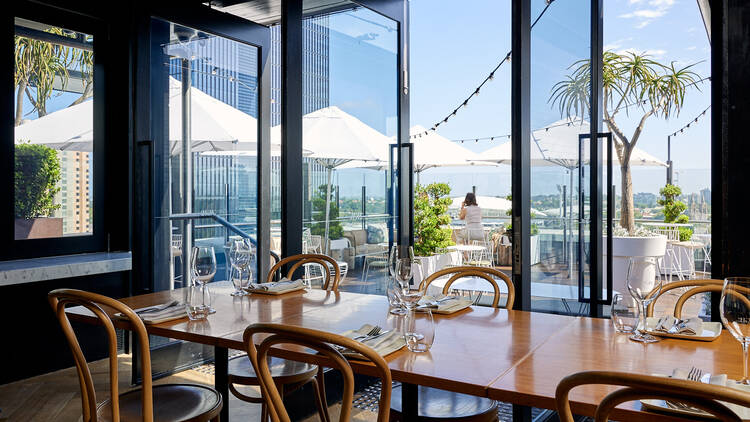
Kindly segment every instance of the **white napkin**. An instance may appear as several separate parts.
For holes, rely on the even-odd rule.
[[[441,312],[449,312],[466,308],[473,303],[470,299],[458,296],[441,295],[443,294],[435,296],[425,295],[418,303],[418,310],[423,309],[432,309]]]
[[[380,356],[386,356],[404,347],[406,343],[402,333],[397,330],[393,330],[383,335],[370,340],[365,340],[360,342],[374,349]],[[340,334],[353,339],[359,336],[366,335],[374,326],[369,324],[365,324],[357,330],[349,330]],[[364,356],[351,350],[346,350],[341,353],[347,357],[351,358],[364,359]]]
[[[700,382],[738,389],[746,392],[750,392],[750,386],[742,384],[734,380],[730,380],[726,374],[715,374],[717,375],[706,374],[701,378]],[[731,403],[721,402],[724,404],[731,410],[737,414],[742,420],[750,419],[750,408],[737,405]],[[671,377],[672,378],[686,380],[689,372],[687,369],[679,368],[675,368]]]
[[[187,315],[184,303],[178,303],[177,305],[171,306],[159,311],[147,312],[139,314],[139,316],[145,324],[155,324],[185,317],[187,317]],[[153,308],[153,306],[143,308],[135,309],[136,315],[139,312]],[[115,316],[122,319],[126,319],[124,315],[118,312]]]
[[[248,289],[251,290],[260,290],[274,292],[280,292],[297,289],[303,286],[303,282],[302,279],[293,280],[289,280],[283,277],[282,280],[278,282],[262,283],[250,283]]]
[[[703,332],[703,321],[697,317],[690,318],[686,320],[680,320],[671,315],[665,315],[659,319],[654,330],[664,332],[671,334],[696,335],[700,336]]]

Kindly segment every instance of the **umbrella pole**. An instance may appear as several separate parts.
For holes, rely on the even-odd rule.
[[[324,249],[326,256],[329,252],[329,227],[330,205],[330,193],[332,181],[332,167],[329,166],[327,169],[328,172],[327,177],[326,196],[325,219],[325,237],[324,235],[325,243]]]

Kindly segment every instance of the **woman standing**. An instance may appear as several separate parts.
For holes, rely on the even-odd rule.
[[[459,218],[466,221],[463,237],[465,243],[469,243],[473,240],[484,240],[484,229],[482,223],[481,209],[478,205],[474,193],[471,192],[467,193],[459,214]]]

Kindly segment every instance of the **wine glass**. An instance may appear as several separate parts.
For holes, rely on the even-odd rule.
[[[406,315],[407,311],[400,300],[398,291],[399,289],[399,284],[394,277],[389,277],[387,281],[387,285],[386,292],[390,309],[389,312],[394,315]]]
[[[210,305],[206,305],[205,297],[206,293],[206,284],[212,280],[216,272],[217,267],[215,253],[213,247],[210,246],[206,247],[193,247],[192,254],[192,266],[193,278],[201,284],[203,295],[202,305],[207,308],[209,312],[214,312]]]
[[[230,264],[232,268],[231,277],[235,290],[230,294],[233,296],[242,296],[247,293],[242,289],[247,286],[250,281],[248,276],[247,284],[244,280],[243,276],[248,268],[251,260],[252,251],[249,243],[246,239],[242,238],[233,240],[230,249],[229,254]],[[234,277],[235,269],[237,274],[236,278]]]
[[[750,381],[748,378],[748,345],[750,345],[750,278],[746,277],[731,277],[725,279],[720,300],[720,314],[722,322],[729,332],[740,342],[743,352],[743,376],[741,383],[746,385],[750,385]]]
[[[660,339],[647,333],[647,322],[646,318],[648,306],[655,300],[661,290],[663,283],[659,269],[657,257],[630,257],[629,262],[627,276],[627,287],[631,295],[640,307],[640,321],[638,327],[637,332],[629,337],[632,340],[647,343],[658,342]]]

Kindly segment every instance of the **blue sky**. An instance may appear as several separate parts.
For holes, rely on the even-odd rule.
[[[411,51],[411,123],[429,126],[440,120],[466,97],[510,49],[510,1],[477,0],[458,2],[447,0],[411,0]],[[679,66],[698,63],[693,69],[701,76],[710,76],[710,47],[695,0],[606,0],[604,6],[604,48],[619,52],[631,51],[648,52],[654,59],[664,63],[675,62]],[[532,32],[532,128],[541,127],[560,119],[560,114],[547,101],[552,84],[566,75],[566,68],[576,60],[587,57],[589,48],[588,9],[581,0],[556,0]],[[507,134],[510,130],[510,65],[506,63],[491,82],[456,116],[437,131],[450,140]],[[694,191],[710,185],[706,169],[710,169],[710,116],[706,115],[672,141],[672,157],[676,170],[684,172],[685,191]],[[708,81],[698,89],[688,92],[682,112],[668,121],[653,117],[647,121],[645,130],[638,143],[638,147],[662,160],[666,160],[666,136],[694,118],[710,103],[710,87]],[[636,190],[654,191],[664,181],[653,182],[655,169],[637,169],[634,178]],[[617,120],[626,132],[632,132],[640,116],[634,112]],[[468,148],[480,152],[496,144],[498,140],[463,144]],[[544,0],[532,0],[532,17],[536,17],[545,4]],[[456,170],[434,170],[435,176]],[[462,173],[477,173],[475,168]]]

